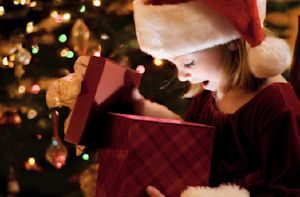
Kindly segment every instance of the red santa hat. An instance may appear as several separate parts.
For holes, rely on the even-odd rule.
[[[134,17],[137,37],[141,50],[157,58],[166,59],[194,52],[213,47],[217,45],[224,44],[236,39],[241,38],[245,39],[249,45],[248,57],[250,68],[253,73],[256,77],[263,78],[271,77],[282,73],[291,61],[290,49],[284,40],[272,37],[265,38],[262,28],[262,24],[265,18],[266,12],[266,0],[167,0],[134,0]]]

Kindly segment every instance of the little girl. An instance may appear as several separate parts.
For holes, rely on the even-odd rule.
[[[134,0],[134,15],[137,37],[141,50],[157,58],[166,59],[174,63],[178,69],[178,78],[182,81],[189,81],[193,84],[200,84],[203,90],[194,97],[184,120],[215,126],[216,132],[212,160],[209,187],[190,187],[181,195],[185,197],[214,196],[232,196],[234,190],[238,191],[237,196],[270,196],[300,196],[300,103],[292,87],[281,75],[290,61],[289,48],[283,40],[270,36],[265,37],[265,33],[261,25],[264,19],[266,10],[266,0],[261,0]],[[142,115],[180,119],[180,117],[163,106],[144,99],[136,90],[134,96],[136,113]],[[153,197],[161,197],[160,189],[149,186],[146,191]],[[232,186],[232,190],[221,184],[234,184],[246,189],[241,190],[236,186]],[[77,61],[86,65],[88,61],[87,57],[83,57]],[[62,92],[66,97],[74,100],[75,96]]]
[[[192,1],[184,0],[134,0],[134,13],[137,37],[141,49],[154,57],[168,60],[174,63],[178,69],[178,78],[182,81],[189,81],[194,84],[201,84],[204,90],[194,97],[184,120],[216,126],[216,133],[209,185],[213,187],[228,183],[236,184],[247,189],[252,196],[300,196],[300,104],[292,87],[281,75],[290,61],[289,48],[283,40],[269,36],[265,37],[261,24],[265,18],[266,4],[265,0],[237,0],[233,1],[223,0],[196,0]],[[178,118],[180,117],[164,107],[146,100],[136,93],[136,112],[140,114],[169,118]],[[203,192],[214,189],[195,187],[184,191],[183,196],[202,196]],[[155,197],[163,196],[156,187],[148,187],[147,191],[150,196]]]

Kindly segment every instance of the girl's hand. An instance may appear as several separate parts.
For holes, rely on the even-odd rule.
[[[159,190],[152,186],[147,186],[146,190],[148,195],[151,197],[164,197],[166,196],[162,194]]]

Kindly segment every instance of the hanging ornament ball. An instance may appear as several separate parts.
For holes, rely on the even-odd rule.
[[[9,174],[7,186],[7,191],[9,195],[7,196],[14,195],[15,195],[19,193],[20,189],[19,183],[18,182],[16,178],[14,169],[10,166],[9,169]]]
[[[51,164],[58,169],[61,169],[65,164],[68,153],[67,149],[60,139],[57,137],[53,137],[50,145],[46,151],[46,155],[45,156],[47,161]]]

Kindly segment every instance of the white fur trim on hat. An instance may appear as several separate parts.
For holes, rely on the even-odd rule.
[[[240,37],[240,35],[233,25],[227,20],[211,8],[199,0],[186,2],[177,4],[163,5],[152,5],[144,4],[144,0],[134,0],[133,4],[134,10],[134,15],[137,37],[141,50],[157,58],[166,59],[173,57],[198,51],[218,45],[223,44]],[[265,15],[266,5],[265,0],[258,0],[257,6],[258,4],[260,18],[263,22]]]
[[[250,197],[250,193],[245,189],[238,187],[240,186],[234,185],[222,185],[220,186],[215,188],[207,187],[199,187],[201,186],[195,187],[188,187],[181,195],[181,197]]]
[[[282,73],[291,63],[292,59],[290,49],[288,45],[285,40],[273,37],[267,37],[259,46],[252,48],[248,48],[248,62],[251,70],[255,77],[260,78],[266,78],[275,76]]]

